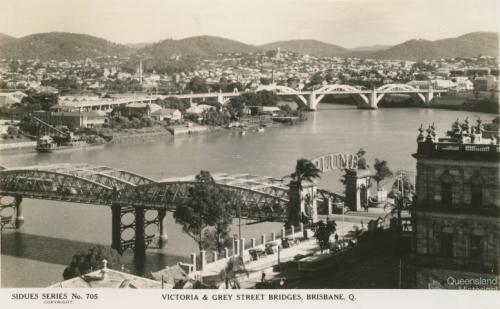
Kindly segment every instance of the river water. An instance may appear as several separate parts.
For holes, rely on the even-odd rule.
[[[309,114],[308,121],[292,126],[283,126],[266,129],[265,133],[249,133],[244,136],[228,131],[200,135],[172,137],[121,144],[108,145],[104,147],[84,150],[73,150],[51,154],[22,153],[0,154],[0,165],[8,167],[65,162],[99,164],[128,170],[156,179],[196,174],[202,169],[212,172],[243,173],[281,177],[291,173],[298,158],[312,158],[319,155],[335,152],[353,153],[361,147],[366,150],[368,163],[372,165],[375,158],[386,159],[393,170],[415,170],[415,160],[410,156],[416,149],[417,127],[435,122],[439,133],[443,134],[457,117],[463,119],[467,116],[473,120],[478,116],[485,120],[491,120],[493,115],[470,112],[409,108],[370,110],[358,110],[353,106],[321,104],[317,112]],[[23,204],[26,223],[21,230],[5,230],[2,234],[2,254],[1,271],[2,287],[44,287],[61,280],[65,265],[69,264],[74,253],[96,244],[111,245],[111,212],[108,207],[24,199]],[[197,245],[186,235],[169,214],[168,228],[169,244],[166,250],[148,250],[145,271],[156,270],[179,261],[188,261],[189,254],[197,251]],[[279,231],[282,225],[278,223],[262,223],[242,226],[242,233],[246,238],[257,237],[264,232]],[[338,182],[339,173],[323,174],[319,186],[335,191],[343,191]],[[126,270],[135,270],[130,255],[124,258]],[[237,233],[238,228],[234,225],[231,233]]]

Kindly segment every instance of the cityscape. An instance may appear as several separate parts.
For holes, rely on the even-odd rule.
[[[337,38],[349,48],[336,45],[335,36],[313,21],[319,35],[308,37],[298,29],[278,38],[279,27],[256,40],[258,24],[234,26],[227,36],[219,35],[218,20],[197,20],[208,28],[183,36],[190,28],[159,30],[158,42],[135,33],[148,24],[144,18],[127,40],[103,28],[103,38],[58,25],[47,31],[26,30],[14,22],[0,31],[0,150],[1,288],[268,289],[413,289],[498,290],[500,255],[500,165],[498,29],[485,26],[496,22],[485,17],[485,22],[463,26],[440,37],[421,39],[428,29],[399,41],[399,34],[388,41],[379,22],[373,40],[360,45],[356,35]],[[283,14],[274,3],[270,9],[279,21]],[[492,1],[485,0],[479,14],[485,14]],[[133,9],[124,6],[110,21]],[[400,17],[390,15],[386,22],[398,24]],[[334,1],[330,4],[314,3],[317,7],[343,5]],[[440,29],[455,21],[442,19]],[[465,3],[456,13],[467,15]],[[409,14],[428,14],[420,8]],[[296,15],[294,3],[287,13]]]

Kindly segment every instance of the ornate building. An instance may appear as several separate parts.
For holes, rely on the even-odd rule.
[[[437,137],[434,124],[428,128],[426,137],[422,126],[419,130],[417,154],[412,155],[417,159],[416,200],[414,212],[414,257],[416,269],[416,288],[482,289],[498,289],[500,253],[500,204],[499,171],[500,155],[498,132],[484,132],[484,126],[479,118],[473,127],[466,118],[463,124],[457,120],[443,138]]]

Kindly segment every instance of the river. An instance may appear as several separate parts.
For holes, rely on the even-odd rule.
[[[154,179],[158,179],[195,174],[202,169],[212,172],[245,173],[281,177],[291,173],[298,158],[312,158],[319,155],[334,152],[355,152],[361,147],[365,149],[368,163],[372,165],[375,158],[388,160],[391,169],[415,170],[415,160],[410,156],[416,149],[417,128],[423,123],[425,127],[435,121],[438,133],[443,134],[457,117],[463,119],[467,116],[474,121],[479,115],[483,120],[490,121],[494,115],[481,113],[411,108],[402,108],[371,110],[357,110],[354,106],[321,104],[317,112],[309,114],[308,121],[292,126],[284,126],[266,129],[265,133],[250,133],[244,136],[228,131],[199,135],[162,138],[125,144],[115,144],[93,149],[68,151],[51,154],[23,153],[0,154],[0,165],[8,167],[65,162],[98,164],[129,170]],[[2,233],[2,254],[1,271],[2,287],[44,287],[61,280],[64,268],[70,261],[73,254],[95,244],[111,245],[111,213],[108,207],[25,199],[23,203],[26,222],[20,231],[8,229]],[[145,268],[148,272],[181,261],[188,261],[189,254],[197,251],[197,246],[180,228],[169,213],[168,228],[169,244],[166,250],[148,250]],[[279,230],[281,226],[278,222],[242,226],[242,234],[248,238],[257,237],[264,231]],[[339,173],[324,174],[318,186],[341,192],[338,179]],[[125,269],[133,271],[134,266],[129,255],[124,258],[126,265]],[[238,228],[233,226],[233,234]]]

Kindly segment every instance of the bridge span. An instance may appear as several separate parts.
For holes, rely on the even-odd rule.
[[[112,247],[121,253],[129,248],[133,249],[136,255],[142,256],[150,243],[158,236],[160,248],[166,246],[168,239],[166,228],[166,212],[175,210],[177,204],[181,203],[187,196],[189,188],[196,184],[195,176],[156,180],[124,170],[105,166],[85,164],[52,164],[0,169],[0,216],[6,208],[12,209],[10,217],[1,217],[3,225],[13,222],[16,228],[20,228],[24,221],[22,206],[22,198],[50,200],[106,206],[111,208],[112,216]],[[235,200],[233,216],[236,216],[236,208],[240,205],[240,216],[254,220],[281,221],[286,220],[290,197],[290,188],[285,181],[267,176],[257,176],[246,174],[232,174],[218,173],[212,175],[217,186],[233,193]],[[320,201],[342,201],[343,197],[325,190],[315,190],[314,198]]]
[[[143,103],[152,102],[158,99],[165,99],[169,97],[174,97],[180,99],[188,99],[192,102],[193,99],[201,99],[216,98],[218,103],[225,104],[232,98],[247,92],[272,91],[279,96],[294,96],[298,98],[299,105],[312,111],[317,110],[317,106],[326,95],[352,95],[358,103],[358,108],[365,109],[377,109],[379,103],[385,95],[405,94],[410,95],[421,101],[424,106],[429,106],[434,97],[447,92],[447,90],[430,88],[426,89],[418,89],[412,86],[405,84],[387,84],[375,89],[368,90],[360,89],[350,85],[332,84],[328,85],[324,85],[317,89],[305,91],[295,89],[282,85],[270,84],[272,85],[262,85],[252,91],[248,89],[241,93],[236,89],[232,92],[189,93],[185,94],[157,95],[145,96],[117,99],[105,99],[93,101],[74,101],[61,103],[61,105],[72,107],[81,111],[98,110],[109,111],[118,106],[141,102]]]

